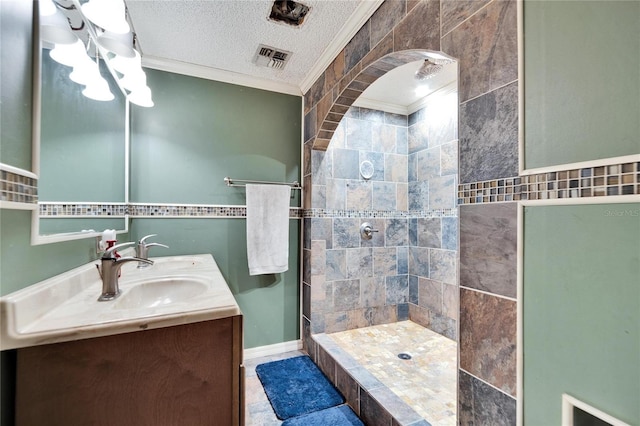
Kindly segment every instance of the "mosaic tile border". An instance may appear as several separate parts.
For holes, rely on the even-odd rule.
[[[381,211],[383,210],[336,210],[315,208],[304,210],[304,218],[374,218],[391,219],[414,218],[452,217],[457,217],[458,213],[456,208],[448,209],[420,210],[401,211],[391,210]]]
[[[40,217],[84,217],[88,216],[93,217],[125,217],[127,214],[127,205],[123,203],[118,204],[116,203],[66,203],[38,202],[38,209]]]
[[[0,170],[0,200],[10,202],[33,204],[38,203],[38,198],[37,179],[15,173],[5,170]]]
[[[115,204],[67,203],[39,202],[39,214],[43,217],[66,217],[95,216],[123,217],[127,216],[135,218],[246,218],[246,206],[197,205],[199,204],[186,205],[134,204]],[[299,219],[303,217],[302,208],[289,208],[289,218]]]
[[[640,194],[640,162],[629,162],[616,164],[581,168],[490,180],[486,181],[462,184],[458,184],[458,205],[525,200],[538,200],[611,196]]]

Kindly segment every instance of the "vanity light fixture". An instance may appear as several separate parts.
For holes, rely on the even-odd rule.
[[[89,98],[102,101],[108,101],[114,98],[105,79],[100,75],[99,64],[100,59],[104,60],[120,84],[130,102],[147,107],[153,106],[150,89],[146,83],[146,76],[141,65],[141,57],[135,46],[135,36],[127,20],[126,8],[123,0],[90,0],[82,5],[79,0],[71,0],[72,6],[64,6],[55,0],[39,0],[40,32],[45,48],[50,44],[55,45],[50,54],[51,58],[60,63],[73,68],[69,79],[79,84],[86,86],[82,93]],[[95,62],[87,53],[92,43],[95,48]],[[83,21],[81,25],[71,25],[74,19]],[[81,31],[78,36],[73,31]]]
[[[109,32],[123,34],[130,32],[130,27],[126,19],[126,12],[125,5],[123,0],[90,0],[81,6],[82,12],[93,24]]]

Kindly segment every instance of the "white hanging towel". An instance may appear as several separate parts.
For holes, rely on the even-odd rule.
[[[246,193],[247,215],[246,222],[248,267],[250,275],[280,273],[288,270],[289,240],[289,207],[291,191],[291,187],[287,185],[256,185],[246,184]]]

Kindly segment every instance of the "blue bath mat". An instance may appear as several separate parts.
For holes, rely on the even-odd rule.
[[[338,406],[289,419],[282,423],[282,426],[364,426],[364,424],[346,404]]]
[[[262,364],[256,366],[256,373],[262,384],[277,417],[283,420],[342,404],[345,400],[308,356],[300,356]]]

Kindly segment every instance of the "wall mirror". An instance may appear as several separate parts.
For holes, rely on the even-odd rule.
[[[89,57],[94,60],[93,65],[107,82],[113,99],[106,101],[92,99],[82,94],[86,86],[69,78],[76,68],[62,64],[52,58],[52,45],[44,37],[43,20],[34,12],[34,24],[37,36],[34,40],[34,77],[33,146],[35,172],[38,176],[39,207],[33,212],[31,244],[41,244],[97,236],[105,229],[115,229],[120,232],[127,232],[126,204],[128,200],[129,106],[125,92],[120,86],[114,72],[103,59],[106,53],[97,47],[82,16],[78,11],[80,3],[76,1],[57,1],[58,12],[63,12],[71,30],[83,43]]]

